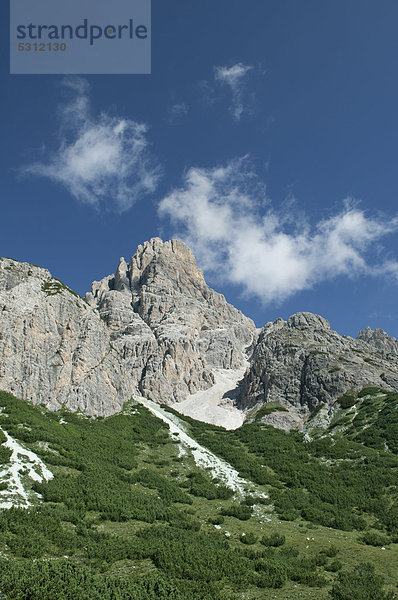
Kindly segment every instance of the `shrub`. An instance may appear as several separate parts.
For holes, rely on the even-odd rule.
[[[362,563],[356,567],[353,571],[348,572],[346,571],[339,574],[338,580],[334,585],[330,593],[332,600],[392,600],[394,597],[393,593],[384,593],[383,588],[384,578],[375,574],[374,566],[368,563]]]
[[[336,557],[339,552],[339,550],[336,546],[332,544],[332,545],[326,548],[321,550],[321,553],[325,554],[327,557],[332,558]]]
[[[317,407],[314,408],[310,414],[309,418],[308,419],[309,421],[313,419],[314,419],[314,417],[318,415],[318,414],[325,405],[324,403],[320,403]]]
[[[270,547],[279,547],[284,545],[285,543],[285,536],[279,534],[275,532],[268,536],[264,535],[261,539],[261,543],[265,546]]]
[[[255,415],[255,421],[259,420],[263,417],[271,414],[275,412],[287,412],[288,410],[287,408],[279,403],[275,402],[270,402],[261,407]]]
[[[285,510],[281,512],[280,513],[280,517],[282,520],[289,521],[293,521],[298,518],[299,514],[300,513],[296,510],[292,509],[293,510]]]
[[[5,464],[9,462],[12,454],[12,451],[8,448],[3,445],[2,445],[4,441],[6,441],[5,435],[3,440],[0,437],[0,464]],[[0,430],[0,434],[3,435],[1,431]]]
[[[297,548],[296,547],[288,546],[283,546],[279,551],[280,555],[289,559],[291,558],[295,558],[299,556],[299,552]]]
[[[241,537],[240,535],[240,540],[243,544],[250,545],[255,544],[257,541],[257,536],[251,532],[247,533],[242,533]]]
[[[362,397],[370,395],[371,396],[377,395],[381,393],[383,393],[384,390],[382,388],[374,386],[367,386],[362,389],[358,394],[358,398],[362,398]]]
[[[233,494],[233,490],[229,488],[215,479],[213,479],[201,472],[197,471],[198,472],[191,472],[188,477],[188,481],[183,484],[188,489],[189,493],[195,496],[199,496],[204,497],[210,500],[217,499],[229,499]]]
[[[221,514],[227,516],[231,516],[243,521],[245,520],[249,520],[252,515],[252,509],[246,506],[237,504],[232,504],[232,505],[223,509]]]
[[[390,541],[388,537],[379,534],[374,532],[366,532],[360,539],[366,544],[372,546],[384,546],[391,542]]]
[[[208,520],[209,523],[215,525],[219,525],[223,524],[225,519],[224,518],[223,516],[219,515],[220,516],[210,517]]]
[[[355,392],[353,390],[349,390],[351,391],[348,391],[337,399],[337,402],[340,404],[341,408],[345,409],[350,408],[355,405],[357,401],[357,397]]]
[[[315,557],[316,566],[325,566],[327,563],[327,556],[321,552]]]
[[[242,502],[242,504],[246,504],[248,506],[253,506],[256,504],[257,500],[254,496],[250,495],[247,495]]]
[[[155,573],[150,573],[134,580],[121,579],[104,575],[93,575],[91,569],[85,565],[69,564],[64,561],[39,562],[23,561],[17,563],[0,559],[0,582],[1,590],[5,597],[17,600],[42,600],[46,598],[52,598],[58,600],[69,600],[76,598],[87,600],[112,600],[116,598],[123,600],[133,598],[141,600],[186,600],[187,594],[180,590],[174,582],[170,582],[164,577]],[[199,592],[198,598],[204,598]]]
[[[343,565],[341,561],[337,560],[336,560],[325,566],[325,570],[329,572],[337,572],[341,569]]]
[[[264,588],[272,588],[277,589],[283,587],[287,579],[287,572],[284,564],[275,560],[259,560],[256,565],[256,570],[259,574],[256,583],[257,587]]]

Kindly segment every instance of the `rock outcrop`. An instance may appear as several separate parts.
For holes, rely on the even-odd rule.
[[[211,414],[222,414],[222,407],[236,410],[234,403],[250,420],[265,404],[274,403],[262,410],[261,420],[285,429],[302,428],[312,411],[322,404],[329,409],[324,413],[333,415],[335,401],[348,390],[374,385],[398,391],[398,341],[379,329],[365,328],[356,339],[333,332],[327,320],[317,315],[303,312],[266,324],[258,334],[252,321],[228,303],[223,296],[208,287],[191,251],[183,242],[176,240],[166,242],[155,238],[139,246],[129,263],[121,258],[115,273],[95,282],[84,300],[42,268],[8,259],[0,259],[0,388],[37,403],[43,403],[54,409],[63,406],[92,415],[109,415],[121,410],[125,401],[137,392],[159,403],[173,404],[183,401],[184,410],[193,410],[195,415],[207,413],[196,409],[195,402],[211,401]],[[233,389],[225,391],[230,380]]]
[[[244,365],[244,350],[252,341],[256,331],[253,322],[226,302],[225,298],[208,287],[190,249],[178,240],[163,243],[158,237],[140,246],[128,265],[122,258],[115,274],[93,284],[85,301],[45,270],[29,264],[7,259],[0,260],[0,388],[37,403],[43,403],[55,409],[63,405],[93,415],[108,415],[119,411],[133,393],[140,393],[158,402],[172,403],[214,385],[213,368],[236,369]]]
[[[10,392],[19,397],[30,400],[35,404],[42,403],[54,410],[64,405],[75,411],[82,411],[90,415],[109,415],[121,410],[124,402],[134,390],[134,382],[124,371],[118,350],[113,347],[108,329],[97,313],[77,295],[56,279],[46,270],[26,263],[22,263],[9,259],[0,259],[0,389]]]
[[[111,331],[112,342],[125,359],[125,366],[133,375],[142,394],[155,401],[167,403],[179,401],[200,390],[211,387],[214,383],[213,368],[236,369],[245,364],[244,348],[251,344],[255,333],[254,323],[228,303],[223,296],[208,287],[191,251],[183,242],[176,240],[165,242],[158,238],[154,238],[139,247],[128,265],[122,257],[115,274],[93,283],[91,291],[86,297],[89,304],[97,309]]]
[[[372,330],[369,326],[365,329],[360,331],[356,339],[366,342],[375,348],[385,356],[398,354],[398,340],[390,336],[383,330],[379,328]]]
[[[265,403],[274,402],[286,407],[288,412],[276,410],[262,419],[270,424],[287,429],[297,427],[301,429],[312,410],[322,404],[330,406],[349,389],[360,389],[365,386],[371,385],[398,390],[398,355],[391,352],[397,340],[367,329],[356,340],[348,336],[342,336],[331,330],[327,320],[317,315],[309,313],[299,313],[290,317],[286,322],[280,319],[268,324],[262,329],[251,359],[251,365],[243,380],[238,405],[243,410],[259,408]],[[384,345],[381,353],[379,344]]]

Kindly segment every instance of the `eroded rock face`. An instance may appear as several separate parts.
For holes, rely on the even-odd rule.
[[[243,380],[239,403],[239,407],[246,410],[270,402],[277,402],[288,408],[288,412],[275,412],[264,418],[266,422],[285,429],[297,427],[301,428],[312,410],[320,404],[332,405],[338,397],[351,388],[358,389],[368,385],[373,385],[398,390],[398,354],[380,352],[380,344],[391,351],[397,341],[383,333],[373,332],[369,329],[362,332],[356,340],[348,336],[342,336],[331,330],[328,321],[320,316],[309,313],[299,313],[290,317],[286,322],[280,319],[268,324],[262,329],[251,359],[251,365]]]
[[[37,403],[41,402],[54,409],[64,406],[93,415],[109,415],[121,410],[124,402],[137,392],[160,403],[175,404],[195,394],[190,402],[207,400],[202,390],[209,390],[212,404],[220,386],[217,377],[229,380],[228,371],[243,377],[229,399],[250,417],[266,403],[273,402],[286,407],[265,416],[261,419],[282,429],[302,428],[311,411],[322,403],[329,409],[324,413],[332,416],[336,399],[350,389],[373,385],[398,390],[398,341],[379,329],[361,331],[356,340],[332,331],[327,320],[317,315],[303,312],[266,324],[258,334],[252,321],[228,303],[223,296],[208,287],[190,249],[182,242],[175,240],[166,242],[156,238],[139,246],[129,263],[122,258],[115,273],[94,284],[85,301],[41,268],[8,259],[0,259],[0,388]],[[251,360],[244,376],[247,363],[246,351]]]
[[[244,363],[244,348],[251,344],[256,331],[253,322],[236,309],[227,303],[224,297],[208,287],[190,249],[182,242],[175,240],[164,242],[157,237],[138,247],[136,253],[128,264],[121,258],[115,275],[93,283],[91,292],[85,297],[92,307],[96,307],[111,330],[112,341],[126,360],[126,368],[130,369],[142,394],[158,402],[170,403],[184,399],[188,395],[214,385],[213,368],[237,369]]]
[[[48,271],[32,265],[7,259],[0,259],[0,389],[11,392],[17,396],[56,409],[64,405],[71,409],[93,415],[109,415],[121,410],[123,403],[134,390],[134,381],[123,372],[118,351],[113,347],[108,329],[99,317],[98,313],[91,308],[79,297],[57,280],[52,278]]]
[[[398,354],[398,340],[388,335],[386,332],[379,328],[372,330],[369,326],[365,329],[360,331],[356,339],[366,342],[372,346],[382,353],[387,356],[391,354]]]

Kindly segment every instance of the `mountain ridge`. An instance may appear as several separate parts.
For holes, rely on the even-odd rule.
[[[331,407],[346,392],[370,385],[398,391],[398,342],[381,329],[362,329],[356,339],[333,332],[327,319],[313,313],[299,312],[285,320],[278,319],[257,331],[253,322],[225,300],[224,296],[208,287],[191,251],[182,241],[154,238],[139,246],[129,262],[120,259],[115,273],[93,283],[84,300],[42,268],[8,259],[0,259],[0,306],[3,310],[0,325],[0,388],[37,403],[43,402],[53,410],[63,406],[88,414],[104,416],[120,412],[124,403],[135,393],[160,403],[171,404],[178,410],[180,403],[197,418],[206,420],[206,396],[217,408],[216,424],[222,425],[223,418],[237,407],[247,419],[253,418],[265,404],[271,407],[261,417],[262,421],[284,429],[303,428],[312,411],[322,404]],[[231,379],[231,389],[219,385],[221,372]]]

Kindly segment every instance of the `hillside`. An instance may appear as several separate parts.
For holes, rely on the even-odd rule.
[[[117,598],[199,600],[255,599],[259,598],[381,600],[397,590],[398,524],[396,498],[398,461],[393,448],[380,449],[368,440],[373,430],[376,438],[392,423],[385,410],[396,409],[396,395],[377,390],[365,390],[350,408],[336,408],[335,421],[325,433],[314,427],[310,434],[285,433],[260,422],[249,423],[232,432],[183,417],[168,407],[160,407],[136,396],[119,415],[94,419],[64,410],[53,412],[1,392],[0,397],[0,425],[6,434],[0,447],[2,500],[22,507],[0,512],[0,590],[7,600],[113,599]],[[344,437],[339,425],[356,404],[362,421],[371,404],[380,408],[380,418],[367,423],[368,439],[359,441],[360,431],[349,423]],[[10,475],[16,473],[27,497],[15,495]],[[17,457],[9,451],[10,439],[20,447]],[[387,584],[383,593],[381,576]]]
[[[382,330],[363,329],[356,339],[336,333],[325,318],[305,311],[267,324],[261,329],[207,285],[190,249],[181,242],[153,239],[139,247],[128,264],[122,258],[115,273],[94,284],[84,300],[42,267],[0,258],[0,451],[0,598],[7,600],[163,600],[240,600],[275,599],[390,600],[397,593],[398,535],[398,417],[398,342]]]

